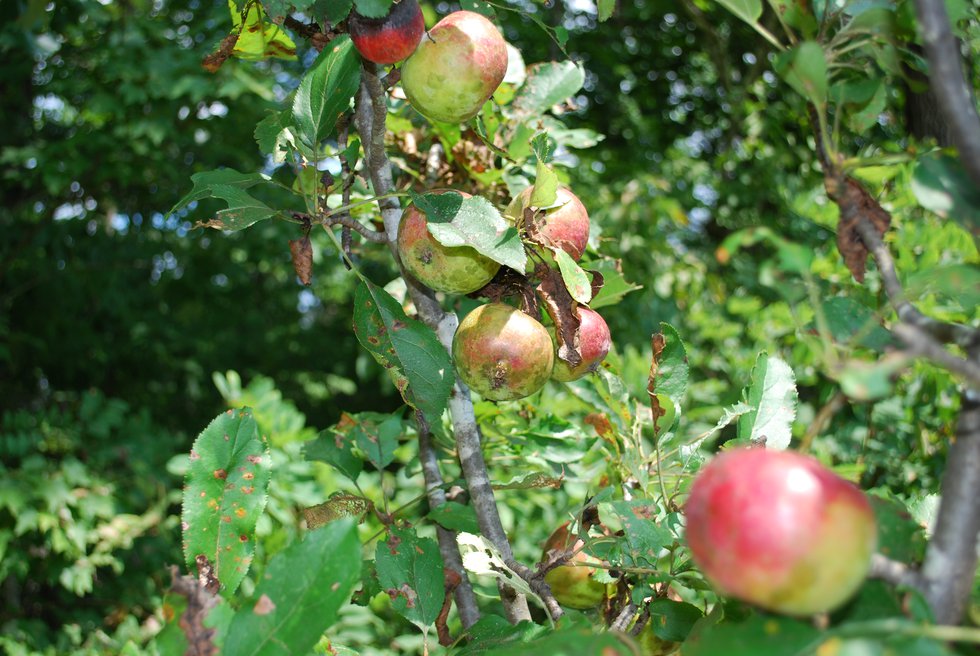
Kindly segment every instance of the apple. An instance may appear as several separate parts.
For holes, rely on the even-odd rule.
[[[560,382],[568,382],[581,378],[597,369],[610,350],[612,343],[609,329],[603,318],[596,312],[587,307],[580,305],[577,309],[577,313],[580,320],[579,335],[579,350],[582,360],[577,366],[573,367],[557,357],[557,339],[555,346],[556,350],[555,363],[551,377]]]
[[[482,288],[491,280],[500,268],[500,264],[468,246],[447,247],[438,242],[429,231],[426,215],[413,204],[409,204],[402,216],[397,239],[397,249],[404,268],[421,283],[434,290],[456,294],[467,294]],[[463,192],[454,192],[466,197],[471,196]]]
[[[401,68],[401,85],[410,104],[428,118],[443,122],[460,123],[476,115],[502,82],[507,69],[508,56],[506,43],[496,27],[485,16],[469,11],[457,11],[446,16],[433,27]]]
[[[567,187],[559,186],[556,201],[550,208],[539,209],[535,212],[532,225],[525,225],[525,230],[545,245],[560,248],[577,261],[581,258],[588,244],[590,226],[588,212],[580,200]],[[516,196],[507,208],[506,214],[513,220],[519,221],[523,220],[525,208],[529,208],[534,188],[532,185]]]
[[[586,610],[598,606],[606,597],[606,585],[595,580],[596,568],[588,566],[595,561],[581,550],[584,543],[568,532],[568,521],[553,532],[544,545],[543,558],[547,557],[549,551],[557,549],[577,551],[570,561],[576,565],[562,565],[547,572],[544,578],[556,599],[561,605],[580,610]]]
[[[876,545],[876,524],[872,508],[863,492],[810,457],[792,452],[743,447],[730,450],[715,457],[696,477],[684,508],[687,540],[696,564],[721,594],[735,597],[772,611],[793,615],[807,615],[830,611],[846,602],[865,580]]]
[[[348,32],[355,47],[363,58],[378,64],[392,64],[403,60],[412,54],[418,45],[425,30],[423,16],[417,0],[395,0],[386,16],[379,18],[369,18],[352,11],[348,19]]]
[[[519,399],[535,393],[544,386],[551,374],[554,360],[553,344],[546,328],[538,321],[517,309],[502,303],[490,303],[473,309],[460,323],[453,338],[452,353],[459,376],[470,388],[489,400],[498,401]]]

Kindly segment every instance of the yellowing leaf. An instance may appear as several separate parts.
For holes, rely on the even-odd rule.
[[[229,0],[229,7],[235,31],[240,30],[240,34],[232,54],[237,57],[248,60],[259,60],[275,57],[285,59],[296,59],[296,45],[279,25],[266,20],[266,15],[260,3],[252,2],[246,6],[244,25],[242,27],[242,13],[237,10],[234,0]]]

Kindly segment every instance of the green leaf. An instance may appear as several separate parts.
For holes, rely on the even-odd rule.
[[[314,148],[333,131],[340,115],[346,111],[359,86],[361,60],[348,35],[343,35],[331,41],[328,47],[323,50],[305,74],[296,93],[292,108],[293,118],[297,128],[297,136],[308,146]]]
[[[310,653],[325,631],[336,622],[339,609],[348,602],[355,586],[360,581],[361,547],[353,520],[341,520],[326,528],[307,533],[304,540],[293,544],[272,558],[257,586],[252,601],[235,614],[222,653],[244,656],[291,656]]]
[[[479,196],[464,198],[459,193],[429,193],[422,195],[412,194],[413,203],[426,215],[429,231],[438,242],[448,247],[468,246],[495,261],[519,271],[525,271],[526,255],[517,230],[506,221],[489,201]]]
[[[756,25],[762,13],[763,8],[760,0],[718,0],[718,2],[742,20],[751,25]]]
[[[413,529],[392,528],[386,541],[377,543],[375,561],[379,583],[392,599],[392,607],[410,621],[424,628],[434,623],[442,607],[444,596],[443,562],[436,542],[429,538],[419,538]]]
[[[539,131],[530,138],[529,143],[532,151],[539,162],[550,163],[553,159],[557,146],[557,142],[552,138],[548,132],[543,131]]]
[[[685,602],[675,601],[668,599],[655,599],[648,606],[651,616],[650,621],[654,634],[661,639],[676,642],[682,642],[687,638],[696,622],[703,617],[702,611],[697,607]]]
[[[363,16],[370,18],[382,18],[388,15],[392,4],[392,0],[354,0],[354,4],[357,12]]]
[[[843,343],[854,341],[863,347],[882,352],[888,347],[894,344],[894,340],[889,332],[880,326],[874,311],[849,297],[834,297],[821,304],[830,331],[836,341]]]
[[[352,481],[356,481],[363,468],[363,460],[354,453],[355,440],[350,433],[349,427],[357,420],[343,412],[340,422],[331,428],[320,432],[317,438],[304,446],[304,454],[307,460],[316,460],[324,462],[334,467]]]
[[[974,264],[953,264],[941,266],[935,266],[910,274],[907,280],[906,293],[911,299],[929,294],[940,294],[958,303],[963,310],[969,310],[980,306],[980,269]]]
[[[196,173],[190,176],[193,184],[192,190],[186,195],[168,212],[168,216],[195,201],[214,196],[213,191],[214,186],[231,186],[244,189],[269,180],[269,176],[258,173],[243,173],[230,168]]]
[[[841,42],[842,47],[852,43],[851,38],[862,35],[871,35],[883,37],[889,37],[893,36],[895,25],[895,10],[889,7],[871,6],[857,14],[842,28],[835,39]],[[849,39],[840,39],[846,35]]]
[[[743,390],[743,398],[752,410],[738,418],[738,439],[750,441],[764,441],[767,448],[780,450],[788,447],[792,436],[792,423],[795,417],[798,396],[793,372],[787,363],[777,356],[770,356],[763,351],[757,358],[753,368],[751,385]]]
[[[592,296],[592,291],[590,278],[586,273],[574,260],[570,255],[560,248],[553,248],[552,250],[564,283],[570,294],[575,301],[582,304],[588,304]]]
[[[429,511],[426,517],[447,529],[458,532],[479,533],[478,521],[474,510],[471,506],[453,502],[445,502]]]
[[[449,354],[431,329],[420,322],[407,316],[399,303],[384,290],[365,280],[355,291],[354,332],[359,341],[389,373],[395,385],[406,403],[422,411],[430,421],[436,421],[445,409],[455,380],[454,372]]]
[[[658,508],[653,501],[645,499],[637,499],[630,501],[616,501],[608,504],[612,511],[622,520],[625,538],[620,544],[624,561],[627,566],[644,567],[656,567],[659,551],[673,542],[673,537],[669,529],[659,526],[655,521],[658,515]]]
[[[878,531],[878,551],[889,558],[910,564],[916,564],[923,558],[927,542],[923,526],[917,522],[903,502],[886,490],[875,490],[868,497],[874,509]]]
[[[894,387],[893,379],[896,373],[907,367],[907,360],[904,356],[898,355],[894,357],[887,356],[876,361],[870,362],[859,360],[849,360],[837,376],[842,390],[846,395],[856,400],[867,401],[886,398],[891,395]]]
[[[807,41],[778,56],[774,62],[777,73],[783,78],[799,93],[819,107],[826,104],[828,89],[828,75],[827,64],[823,50],[817,42]]]
[[[616,4],[616,0],[598,0],[598,18],[600,22],[604,22],[610,18],[611,18],[615,10]]]
[[[916,199],[921,206],[944,218],[953,219],[975,235],[980,231],[980,189],[973,185],[965,171],[957,160],[951,156],[937,153],[930,153],[919,158],[915,165],[911,187]]]
[[[394,453],[397,447],[399,438],[404,431],[401,417],[396,414],[390,415],[379,415],[375,413],[362,413],[356,416],[360,420],[350,430],[349,434],[353,437],[359,449],[377,469],[382,470],[394,460]],[[432,416],[438,416],[442,411]]]
[[[557,200],[557,193],[559,182],[558,177],[552,168],[539,159],[536,165],[536,169],[535,180],[529,201],[530,207],[545,208],[549,208],[555,205]]]
[[[310,15],[320,17],[320,23],[322,27],[335,26],[345,19],[348,15],[353,5],[353,0],[317,0],[314,5]]]
[[[677,415],[681,415],[681,408],[688,386],[689,368],[685,346],[676,330],[669,323],[661,322],[660,329],[665,341],[664,348],[659,357],[656,381],[656,393],[666,395],[674,405]]]
[[[879,83],[870,101],[858,110],[849,114],[847,118],[849,127],[854,131],[858,133],[863,133],[879,122],[880,115],[884,113],[887,107],[887,88],[883,81],[879,79]]]
[[[805,38],[812,38],[816,33],[818,25],[816,20],[809,7],[809,3],[805,0],[769,0],[770,6],[781,15],[782,21],[790,27],[795,28],[801,32]]]
[[[543,656],[632,656],[636,652],[614,633],[596,631],[590,627],[582,625],[573,626],[559,625],[555,630],[533,640],[519,644],[503,646],[487,651],[477,652],[485,656],[526,656],[530,654],[539,654]]]
[[[232,53],[237,58],[248,60],[260,60],[274,57],[290,60],[296,59],[296,45],[279,24],[267,19],[261,2],[253,2],[248,5],[248,11],[244,18],[244,26],[242,26],[242,14],[236,7],[235,0],[229,0],[229,7],[233,24],[233,32],[240,32]]]
[[[541,472],[536,472],[517,477],[506,483],[501,483],[493,484],[492,489],[497,490],[531,489],[550,488],[556,489],[561,486],[562,478],[558,478]],[[540,431],[533,435],[541,435]]]
[[[196,572],[195,558],[202,554],[211,562],[226,594],[234,592],[246,574],[254,554],[254,528],[265,506],[270,478],[270,456],[251,411],[245,408],[236,411],[230,410],[219,415],[202,431],[191,448],[189,468],[185,477],[182,517],[185,563]]]
[[[800,656],[811,653],[820,640],[820,632],[812,626],[794,619],[765,615],[752,615],[744,623],[722,623],[710,625],[684,643],[684,656],[691,656],[774,656]]]
[[[582,87],[585,80],[584,69],[577,63],[570,61],[533,64],[530,68],[524,84],[518,91],[511,105],[511,110],[518,119],[537,117],[546,112],[554,105],[577,93]]]
[[[257,222],[273,217],[277,212],[240,188],[228,185],[213,185],[210,190],[213,196],[227,202],[228,208],[218,211],[213,219],[198,223],[199,226],[232,231],[242,230]]]
[[[589,304],[592,309],[596,310],[600,308],[618,304],[623,297],[633,291],[642,289],[642,285],[637,285],[626,280],[623,274],[620,260],[606,259],[591,261],[581,263],[582,268],[588,271],[595,271],[603,275],[603,286]]]

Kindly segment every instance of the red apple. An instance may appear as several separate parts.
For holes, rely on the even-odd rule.
[[[418,45],[425,30],[423,16],[417,0],[395,0],[386,16],[379,18],[369,18],[352,11],[348,19],[348,31],[355,47],[363,58],[378,64],[392,64],[403,60],[411,55]]]
[[[457,11],[446,16],[432,28],[417,49],[401,67],[401,83],[410,104],[428,118],[443,122],[460,123],[476,115],[502,82],[507,69],[508,57],[506,43],[495,26],[485,16],[469,11]]]
[[[498,263],[468,246],[448,247],[441,244],[429,233],[426,215],[411,203],[403,213],[397,239],[399,256],[405,269],[421,283],[434,290],[456,294],[467,294],[482,288],[492,279],[500,267]],[[463,192],[456,192],[465,197],[471,196]]]
[[[558,187],[557,198],[553,206],[535,212],[532,225],[526,225],[525,230],[545,245],[560,248],[569,254],[574,260],[579,261],[587,246],[590,226],[587,210],[578,198],[566,187]],[[506,213],[514,221],[523,220],[525,208],[530,207],[534,186],[526,189],[511,201]]]
[[[686,536],[696,564],[720,593],[744,600],[773,611],[794,615],[806,615],[833,610],[851,597],[866,577],[876,545],[876,523],[870,503],[857,487],[841,478],[810,457],[791,452],[751,448],[736,448],[718,455],[697,475],[684,508],[687,521]]]
[[[487,399],[497,401],[519,399],[535,393],[544,386],[551,374],[554,357],[553,344],[547,330],[541,323],[519,310],[501,303],[491,303],[479,307],[469,313],[459,325],[453,340],[452,353],[460,378],[472,389]]]
[[[585,306],[578,306],[577,311],[580,322],[579,334],[580,336],[579,349],[582,359],[578,365],[573,367],[557,357],[557,343],[556,350],[555,365],[551,377],[560,382],[568,382],[581,378],[597,369],[610,350],[612,343],[609,329],[603,318],[596,312]]]
[[[563,565],[550,570],[544,577],[556,599],[561,605],[580,610],[586,610],[598,606],[606,596],[606,585],[593,579],[597,568],[588,566],[595,561],[581,550],[584,544],[568,531],[567,521],[554,531],[545,544],[543,557],[547,557],[549,551],[557,549],[576,551],[570,561],[571,565]]]

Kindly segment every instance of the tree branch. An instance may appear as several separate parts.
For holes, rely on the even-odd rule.
[[[388,240],[387,232],[375,231],[364,225],[352,217],[348,212],[344,212],[336,214],[327,214],[318,218],[311,218],[308,214],[297,212],[293,213],[294,218],[308,220],[312,223],[320,223],[326,228],[339,224],[346,228],[350,228],[362,235],[366,239],[374,243],[386,243]]]
[[[479,620],[480,614],[476,598],[466,572],[463,566],[456,540],[456,533],[441,526],[436,525],[439,548],[445,565],[455,571],[460,577],[460,582],[453,593],[463,627],[467,629]],[[427,421],[421,412],[415,411],[419,434],[419,457],[430,507],[435,508],[447,502],[443,485],[444,481],[439,467],[437,454],[431,441],[431,432]]]
[[[924,593],[931,606],[939,624],[956,624],[960,622],[968,606],[977,566],[977,542],[980,535],[980,504],[977,499],[980,492],[980,389],[967,389],[963,392],[955,439],[950,447],[942,484],[942,495],[935,529],[927,550],[922,572]],[[970,360],[980,363],[980,337],[967,349]]]
[[[863,219],[857,223],[857,230],[862,240],[868,248],[878,268],[886,294],[898,317],[904,323],[915,326],[944,342],[956,342],[964,345],[972,341],[975,331],[966,326],[938,321],[923,314],[911,303],[907,300],[892,257],[886,244],[870,222]]]
[[[980,363],[955,356],[934,340],[930,334],[913,324],[899,324],[892,327],[892,332],[902,340],[907,346],[907,351],[913,355],[927,358],[947,370],[959,374],[965,378],[971,387],[980,389]]]
[[[933,91],[943,112],[964,167],[975,185],[980,186],[980,121],[970,89],[964,78],[961,55],[951,29],[949,20],[943,0],[914,0],[929,66],[929,77]]]
[[[457,377],[449,402],[450,415],[452,420],[459,458],[481,532],[498,550],[506,561],[514,561],[513,553],[499,516],[481,447],[481,439],[468,389]],[[376,195],[385,195],[394,189],[390,164],[384,152],[386,105],[384,89],[373,64],[365,63],[362,67],[362,78],[355,104],[355,121],[365,149],[365,160]],[[410,296],[422,321],[435,331],[441,343],[451,352],[452,339],[459,321],[455,314],[444,312],[432,293],[402,270]],[[509,587],[498,584],[505,612],[512,623],[531,619],[526,598]],[[379,200],[390,249],[398,263],[396,243],[401,210],[395,198]]]

